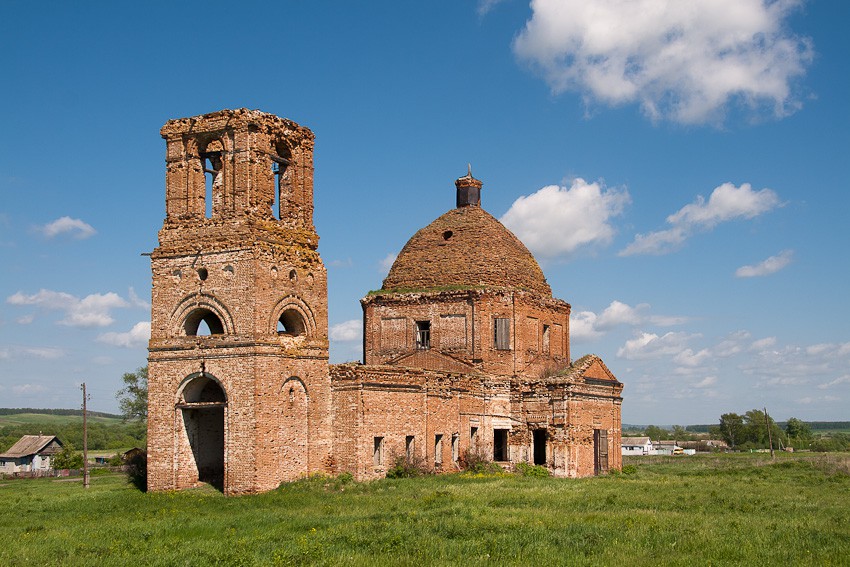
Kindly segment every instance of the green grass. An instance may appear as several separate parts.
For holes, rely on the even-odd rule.
[[[227,498],[209,488],[180,492],[143,494],[128,486],[120,476],[96,476],[87,492],[79,483],[50,480],[0,482],[0,501],[9,512],[0,516],[0,564],[212,565],[659,565],[850,565],[850,455],[824,457],[813,455],[778,455],[776,461],[762,454],[628,459],[634,473],[576,480],[498,475],[450,475],[356,483],[335,479],[310,478],[262,495]]]

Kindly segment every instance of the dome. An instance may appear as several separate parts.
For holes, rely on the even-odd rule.
[[[457,181],[459,194],[458,207],[447,212],[416,233],[402,249],[383,283],[383,290],[448,288],[459,287],[488,287],[524,289],[551,296],[551,290],[535,258],[516,236],[491,215],[478,206],[478,199],[469,200],[460,198],[460,190],[469,185],[469,180],[474,180],[471,175]]]

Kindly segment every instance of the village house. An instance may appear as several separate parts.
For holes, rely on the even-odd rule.
[[[9,449],[0,455],[0,473],[13,474],[11,473],[46,471],[52,468],[52,457],[61,451],[63,445],[56,436],[46,435],[25,435]]]
[[[468,173],[455,181],[455,207],[415,233],[403,248],[380,288],[363,297],[363,362],[329,365],[327,273],[318,251],[318,235],[313,224],[313,132],[291,121],[257,111],[239,109],[168,121],[160,132],[166,142],[166,216],[151,261],[153,281],[149,364],[148,485],[150,490],[175,490],[209,482],[229,494],[261,492],[311,473],[350,473],[358,480],[382,477],[399,457],[439,472],[457,470],[468,453],[511,467],[523,462],[546,466],[555,476],[574,477],[602,474],[621,467],[621,384],[598,356],[571,357],[569,328],[570,304],[554,296],[537,262],[522,242],[481,206],[482,182]]]
[[[645,455],[650,454],[653,450],[653,443],[649,437],[622,437],[621,444],[621,449],[622,455]]]

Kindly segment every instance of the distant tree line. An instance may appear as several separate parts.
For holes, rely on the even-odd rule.
[[[721,414],[718,425],[692,425],[685,427],[676,425],[670,429],[651,425],[644,427],[642,433],[655,441],[662,440],[693,441],[708,436],[715,439],[721,439],[733,450],[767,449],[772,445],[774,449],[788,446],[798,450],[827,451],[843,451],[850,450],[850,434],[839,430],[850,430],[850,422],[806,422],[793,417],[784,422],[776,422],[762,410],[752,409],[743,414],[731,413]],[[633,427],[628,433],[637,435],[640,431]],[[815,433],[815,431],[829,431],[829,433]]]
[[[0,415],[12,415],[24,413],[33,414],[41,414],[67,416],[82,416],[82,409],[50,409],[28,408],[0,408]],[[122,418],[122,415],[88,410],[87,413],[90,416],[118,419]]]
[[[91,421],[88,425],[88,449],[93,450],[104,450],[137,447],[144,447],[146,442],[146,424],[142,422],[128,422],[108,425]],[[82,423],[57,424],[48,422],[39,423],[35,422],[29,424],[11,425],[0,427],[0,452],[6,451],[24,435],[56,435],[63,444],[81,448],[83,444]]]

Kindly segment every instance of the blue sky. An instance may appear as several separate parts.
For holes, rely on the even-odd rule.
[[[454,205],[454,179],[465,174],[467,163],[484,183],[482,205],[511,228],[537,256],[555,295],[572,303],[572,356],[596,352],[625,385],[623,415],[625,423],[687,424],[716,422],[721,413],[765,406],[776,419],[850,420],[850,312],[847,214],[850,210],[850,40],[843,27],[850,18],[850,4],[836,1],[697,0],[690,2],[588,0],[388,2],[171,3],[0,2],[0,68],[4,131],[0,143],[0,407],[77,407],[81,382],[87,382],[93,410],[114,411],[121,374],[145,364],[151,282],[148,258],[164,216],[164,143],[157,132],[166,120],[229,108],[255,108],[292,119],[316,132],[315,220],[329,277],[332,362],[360,358],[359,298],[380,284],[394,256],[413,233]]]

